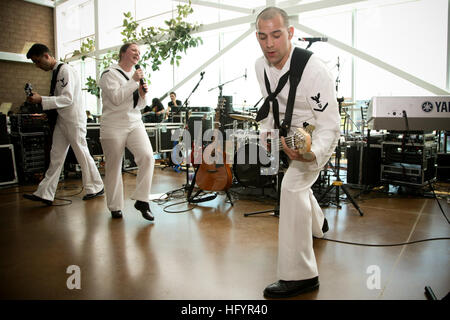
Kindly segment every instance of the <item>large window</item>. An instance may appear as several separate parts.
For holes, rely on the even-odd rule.
[[[440,88],[445,88],[448,74],[448,0],[372,0],[356,4],[299,13],[299,23],[359,50]],[[180,100],[184,101],[198,82],[200,71],[205,71],[204,79],[190,99],[191,106],[215,106],[220,92],[217,86],[225,83],[222,94],[233,96],[233,102],[237,108],[252,106],[262,97],[254,73],[254,62],[261,53],[253,32],[220,57],[200,70],[202,65],[224,49],[252,26],[247,22],[240,25],[231,26],[197,34],[203,39],[203,45],[189,50],[182,58],[180,66],[171,66],[168,61],[162,65],[160,71],[151,73],[150,93],[152,97],[160,97],[191,75],[192,77],[176,90]],[[133,0],[68,0],[56,6],[58,56],[62,58],[79,48],[82,41],[88,37],[94,38],[97,24],[97,47],[101,50],[122,45],[121,27],[124,12],[131,12],[142,27],[163,25],[165,20],[175,16],[178,1],[163,0],[159,1]],[[335,79],[339,90],[337,96],[352,100],[367,100],[376,95],[430,95],[434,93],[413,84],[409,81],[357,57],[326,42],[316,42],[309,48],[323,59]],[[266,0],[241,1],[237,0],[208,0],[213,6],[193,4],[194,14],[189,17],[189,21],[207,25],[247,16],[251,9],[265,6]],[[95,63],[91,58],[78,63],[82,82],[89,76],[95,78],[97,73]],[[85,92],[85,105],[95,113],[100,113],[95,97]],[[312,36],[296,29],[293,44],[306,48],[306,44],[296,38]],[[94,6],[98,5],[98,18],[96,22]],[[298,1],[297,6],[315,1]],[[226,10],[241,6],[245,10]],[[270,1],[274,3],[290,3],[285,1]],[[247,79],[242,77],[247,70]],[[197,70],[199,74],[192,74]]]

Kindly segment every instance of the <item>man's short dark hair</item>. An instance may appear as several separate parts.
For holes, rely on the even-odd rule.
[[[172,91],[172,93],[171,91],[169,95],[172,94],[176,96],[176,93]]]
[[[51,53],[49,49],[46,45],[38,43],[35,43],[28,51],[26,56],[29,60],[30,59],[33,57],[39,57],[47,53],[50,55],[51,55]]]
[[[286,11],[280,8],[276,7],[267,7],[261,11],[257,16],[256,21],[256,29],[258,26],[258,21],[259,19],[266,20],[271,19],[278,15],[281,15],[283,22],[285,27],[289,27],[289,17]]]

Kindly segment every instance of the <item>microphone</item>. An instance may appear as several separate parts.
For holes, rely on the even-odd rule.
[[[140,79],[140,84],[142,87],[144,84],[144,79]],[[141,69],[139,64],[136,64],[135,67],[136,70]],[[145,94],[146,92],[147,94],[147,90],[143,87],[142,88]]]
[[[200,73],[200,75],[202,78],[205,73],[204,71]]]
[[[246,81],[247,79],[247,69],[245,69],[245,75],[244,76]]]
[[[303,41],[307,41],[312,43],[313,42],[321,41],[326,42],[328,41],[328,38],[324,37],[306,37],[302,38],[298,38],[298,40]]]

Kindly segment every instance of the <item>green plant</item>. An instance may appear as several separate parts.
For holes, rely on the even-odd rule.
[[[87,90],[90,93],[96,96],[98,97],[96,98],[100,98],[100,89],[97,85],[96,80],[90,76],[87,79],[86,86],[87,88],[83,90]]]
[[[144,45],[148,47],[141,56],[139,63],[144,69],[150,64],[153,71],[158,71],[163,61],[170,59],[170,64],[179,66],[182,52],[186,53],[187,49],[198,46],[203,43],[201,37],[192,37],[191,32],[199,28],[199,24],[192,24],[184,21],[193,11],[190,0],[187,5],[177,5],[177,17],[165,21],[165,27],[153,27],[141,28],[138,33],[139,24],[135,21],[130,12],[124,13],[124,18],[122,26],[123,43],[134,42]],[[117,52],[109,52],[99,59],[97,59],[100,72],[111,65],[114,61],[118,61],[119,56]],[[89,77],[85,85],[87,91],[99,97],[99,89],[94,78]],[[90,52],[94,47],[93,42],[88,41],[82,44],[78,54]],[[146,74],[146,81],[150,83],[150,74]],[[86,56],[82,56],[83,61]]]
[[[84,55],[95,50],[95,44],[94,40],[90,38],[86,38],[81,44],[80,50],[76,50],[73,52],[73,56],[80,55],[82,55],[81,59],[85,61],[86,55]]]

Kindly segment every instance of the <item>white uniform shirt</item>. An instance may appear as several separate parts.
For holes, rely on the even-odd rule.
[[[314,53],[310,58],[306,65],[300,82],[297,88],[293,112],[290,132],[288,136],[293,133],[292,128],[303,128],[303,123],[306,122],[315,126],[312,136],[312,143],[311,150],[316,156],[316,162],[310,163],[310,169],[321,169],[329,159],[335,147],[340,135],[340,119],[334,85],[334,80],[324,64]],[[268,63],[264,56],[258,59],[255,64],[256,75],[259,82],[262,94],[265,99],[268,95],[265,85],[264,76],[265,69],[270,85],[270,91],[274,92],[278,84],[280,78],[289,70],[292,54],[295,47],[292,47],[289,57],[281,71]],[[279,118],[281,124],[285,116],[286,107],[289,93],[290,83],[289,79],[286,84],[276,98],[279,104]],[[274,129],[274,124],[272,104],[270,102],[271,108],[268,117],[264,119],[260,122],[261,129]]]
[[[141,110],[149,103],[147,94],[143,100],[140,96],[138,102],[135,108],[133,106],[133,93],[139,86],[139,82],[132,79],[134,73],[134,69],[128,72],[122,69],[118,64],[114,64],[107,69],[103,74],[99,82],[99,86],[102,90],[102,97],[103,109],[101,119],[101,127],[129,128],[142,122]],[[127,80],[117,69],[119,69],[126,74],[129,80]]]
[[[42,96],[42,106],[44,110],[56,109],[58,113],[58,119],[57,121],[62,123],[76,126],[85,127],[87,120],[85,108],[82,103],[80,78],[76,70],[71,66],[64,64],[58,72],[54,96]],[[55,70],[60,63],[56,63],[53,70]]]

